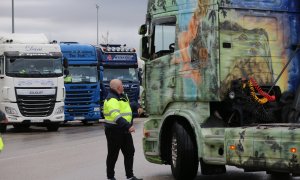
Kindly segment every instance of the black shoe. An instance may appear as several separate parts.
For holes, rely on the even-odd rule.
[[[142,180],[144,179],[136,178],[134,175],[133,177],[126,179],[129,180]]]

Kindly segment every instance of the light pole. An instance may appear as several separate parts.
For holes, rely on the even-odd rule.
[[[12,33],[16,32],[14,30],[14,0],[12,0]]]
[[[98,15],[99,6],[100,5],[96,4],[97,12],[97,45],[99,45],[99,38],[98,34],[99,32],[99,28]]]

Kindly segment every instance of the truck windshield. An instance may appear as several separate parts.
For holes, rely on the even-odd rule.
[[[113,79],[119,79],[123,81],[138,81],[138,69],[136,68],[122,68],[124,69],[118,68],[112,68],[108,69],[104,69],[103,74],[103,81],[109,81]]]
[[[48,58],[42,57],[44,58],[37,57],[39,58],[31,57],[7,57],[6,60],[6,74],[7,76],[16,77],[56,77],[63,76],[62,63],[62,59],[60,58]]]
[[[98,75],[97,66],[75,66],[69,65],[68,69],[69,71],[69,75],[71,78],[71,80],[69,81],[65,81],[65,83],[97,83],[98,81]]]

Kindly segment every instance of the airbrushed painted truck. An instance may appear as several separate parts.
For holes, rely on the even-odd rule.
[[[300,91],[299,87],[300,77],[300,54],[299,49],[300,33],[300,1],[296,0],[149,0],[145,24],[140,27],[141,43],[141,57],[145,62],[145,78],[143,84],[145,90],[144,105],[150,118],[144,123],[144,136],[143,141],[144,155],[149,162],[170,165],[175,179],[193,179],[196,175],[200,164],[202,174],[206,175],[226,173],[226,165],[239,167],[248,172],[265,171],[269,174],[273,174],[300,176]]]

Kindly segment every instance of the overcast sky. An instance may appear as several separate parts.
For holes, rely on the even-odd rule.
[[[138,30],[139,26],[145,22],[145,17],[147,5],[147,0],[14,0],[15,10],[15,33],[44,33],[50,40],[65,41],[75,41],[83,43],[96,44],[97,40],[97,13],[96,4],[100,5],[99,12],[99,43],[103,42],[102,36],[106,36],[109,32],[109,39],[111,43],[118,43],[122,44],[126,43],[128,47],[138,48],[139,44],[139,39]],[[12,0],[0,0],[0,33],[12,33]]]

